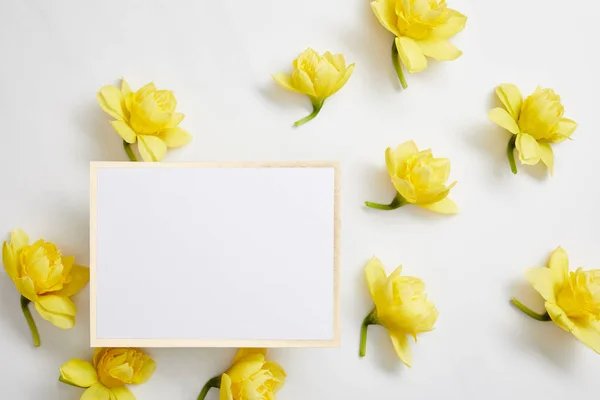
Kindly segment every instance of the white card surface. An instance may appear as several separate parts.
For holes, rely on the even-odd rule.
[[[337,167],[334,163],[234,164],[209,164],[91,163],[91,346],[197,347],[228,347],[251,346],[284,347],[323,347],[339,345],[338,255],[339,195]]]

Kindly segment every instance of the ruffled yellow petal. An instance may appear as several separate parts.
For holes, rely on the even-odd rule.
[[[330,52],[328,51],[323,54],[323,58],[324,58],[330,62],[339,72],[342,72],[346,70],[346,64],[344,56],[342,54],[338,54],[334,55]]]
[[[399,168],[401,168],[403,162],[406,162],[407,158],[418,153],[418,148],[414,141],[411,140],[403,143],[395,148],[394,150],[388,147],[385,154],[386,160],[386,164],[390,177],[396,176]]]
[[[442,39],[432,38],[434,39],[420,40],[416,42],[424,55],[432,58],[439,61],[443,61],[454,60],[462,55],[462,52],[449,42],[448,40]]]
[[[162,130],[159,134],[159,138],[162,139],[168,148],[176,148],[184,146],[190,143],[193,138],[191,134],[185,130],[181,128],[176,127]]]
[[[429,204],[419,204],[419,206],[425,209],[435,212],[443,214],[458,214],[460,211],[458,207],[455,202],[447,197],[435,203]]]
[[[539,143],[539,148],[538,152],[541,160],[547,167],[549,169],[550,175],[553,175],[554,167],[554,156],[552,147],[547,143]]]
[[[282,367],[278,364],[270,361],[266,361],[263,368],[269,371],[273,377],[276,381],[272,388],[273,394],[280,390],[284,383],[286,379],[286,374]]]
[[[25,232],[20,229],[14,229],[10,235],[10,244],[15,254],[19,252],[24,246],[29,245],[30,240],[28,236]]]
[[[414,188],[412,184],[405,180],[396,177],[392,177],[392,183],[395,188],[398,192],[407,202],[412,203],[417,203],[417,196]]]
[[[121,364],[113,368],[108,371],[110,376],[115,379],[122,382],[131,382],[134,375],[134,370],[130,365],[126,363],[125,364],[119,363]],[[126,359],[126,356],[122,358]]]
[[[525,133],[517,135],[516,143],[516,147],[519,152],[519,158],[523,164],[531,165],[535,165],[540,161],[539,146],[538,142],[530,135]]]
[[[157,367],[155,360],[151,359],[147,359],[144,363],[143,367],[135,373],[132,379],[132,384],[141,384],[147,382],[151,378],[155,371]]]
[[[265,348],[240,348],[236,354],[232,363],[236,363],[240,360],[250,355],[259,354],[260,354],[266,357],[267,349]]]
[[[316,94],[315,88],[308,74],[303,70],[294,70],[292,74],[292,86],[298,91],[302,93],[306,94],[310,96],[315,96]]]
[[[146,135],[139,135],[138,148],[143,160],[147,162],[154,162],[161,161],[164,157],[167,151],[167,147],[163,140],[156,136]]]
[[[553,279],[556,284],[560,286],[566,281],[568,276],[569,270],[569,265],[568,256],[566,252],[562,247],[557,247],[553,252],[550,257],[549,263],[548,267],[552,272]]]
[[[398,18],[395,11],[396,4],[396,0],[375,0],[371,2],[371,7],[376,17],[384,28],[385,28],[391,32],[396,36],[400,36],[400,33],[398,29],[397,24]]]
[[[377,288],[387,277],[385,269],[383,265],[380,260],[376,257],[372,257],[367,264],[365,268],[365,275],[367,283],[371,296],[374,298]]]
[[[30,277],[26,276],[25,277],[17,278],[14,282],[17,289],[20,293],[22,295],[26,298],[33,302],[38,301],[38,295],[37,295],[33,281]]]
[[[34,304],[37,311],[41,317],[47,320],[54,325],[62,329],[71,329],[75,323],[76,306],[69,298],[53,295],[45,295],[39,297],[38,300]]]
[[[570,119],[566,118],[561,118],[557,125],[555,132],[556,138],[553,138],[552,142],[558,142],[563,141],[571,136],[577,128],[578,124],[574,121]]]
[[[89,387],[83,394],[79,400],[115,400],[111,398],[111,393],[109,389],[99,383],[95,383],[95,384]]]
[[[505,129],[514,134],[521,133],[517,123],[509,113],[505,110],[501,108],[495,108],[490,110],[488,114],[489,119],[501,127]]]
[[[354,69],[355,65],[353,62],[352,64],[348,66],[348,68],[344,71],[343,75],[339,79],[334,87],[332,92],[331,95],[335,94],[340,89],[344,86],[351,76]]]
[[[332,94],[340,75],[338,70],[330,62],[324,59],[318,64],[315,74],[314,83],[315,97],[320,99],[324,99],[328,97]]]
[[[114,118],[118,120],[123,120],[125,117],[125,113],[123,109],[123,97],[120,90],[117,87],[110,85],[101,88],[97,95],[97,100],[102,109],[108,114]]]
[[[260,370],[265,360],[265,356],[262,354],[251,354],[236,362],[227,372],[233,383],[234,382],[240,382],[246,379],[256,372]]]
[[[464,29],[467,21],[467,17],[459,12],[452,9],[451,15],[447,21],[443,24],[434,28],[433,33],[434,36],[442,38],[449,38],[455,35]]]
[[[74,265],[70,273],[70,282],[66,283],[61,290],[53,293],[53,294],[64,297],[70,297],[79,292],[89,281],[90,277],[89,268],[82,266]]]
[[[121,387],[111,388],[110,391],[113,397],[111,400],[136,400],[135,396],[133,394],[128,388],[123,386],[124,387]]]
[[[76,386],[87,388],[98,382],[98,378],[96,370],[91,363],[78,359],[72,359],[60,367],[61,378],[65,381]]]
[[[410,38],[402,36],[395,38],[398,53],[402,62],[410,73],[413,73],[421,71],[427,67],[427,61],[422,51],[417,42]]]
[[[389,332],[392,343],[397,355],[402,361],[406,366],[411,367],[412,363],[412,353],[410,347],[409,340],[407,335],[403,333],[399,333]]]
[[[135,143],[136,139],[136,134],[133,130],[129,125],[129,124],[124,121],[119,120],[115,120],[110,122],[110,123],[113,128],[119,135],[124,140],[128,143]]]
[[[548,302],[552,303],[556,302],[555,291],[555,282],[553,278],[553,273],[549,268],[543,267],[538,267],[536,268],[531,268],[525,271],[525,276],[526,278],[537,292]]]
[[[272,77],[276,83],[277,83],[284,88],[288,90],[300,93],[304,93],[303,92],[295,87],[292,78],[289,74],[282,73],[278,73],[274,75],[272,75]]]
[[[233,400],[232,387],[231,389],[232,382],[231,378],[226,374],[223,374],[221,378],[221,384],[220,389],[219,400]]]
[[[517,122],[520,115],[521,108],[523,101],[522,94],[516,85],[510,84],[501,84],[496,87],[495,92],[497,96],[511,116]]]
[[[5,269],[8,275],[13,281],[17,279],[18,275],[17,262],[16,255],[11,246],[5,241],[2,246],[2,261]]]
[[[181,113],[174,113],[171,120],[165,125],[165,129],[168,128],[174,128],[178,126],[184,119],[185,118],[185,114]]]

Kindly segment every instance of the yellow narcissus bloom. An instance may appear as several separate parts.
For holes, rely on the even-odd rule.
[[[467,16],[447,7],[445,0],[372,0],[371,7],[380,24],[396,36],[392,46],[392,57],[395,68],[403,88],[407,86],[398,58],[398,54],[402,62],[408,71],[412,73],[421,71],[427,67],[427,56],[439,61],[448,60],[454,60],[463,53],[451,44],[448,39],[463,30],[466,24]]]
[[[551,89],[543,89],[538,87],[535,92],[523,101],[520,90],[514,84],[500,84],[495,91],[497,96],[505,107],[492,109],[488,115],[492,121],[513,134],[508,144],[507,153],[512,172],[516,174],[517,170],[514,158],[514,152],[515,146],[519,153],[519,158],[522,163],[528,165],[534,165],[541,161],[548,167],[550,174],[553,174],[554,162],[554,154],[550,143],[559,143],[569,138],[578,126],[575,121],[563,117],[564,109],[559,96]]]
[[[398,356],[409,368],[413,362],[408,337],[412,336],[416,341],[418,334],[432,330],[438,316],[438,312],[425,293],[425,284],[420,278],[401,276],[402,269],[401,265],[391,274],[387,276],[384,267],[379,259],[373,257],[367,264],[365,271],[368,287],[375,306],[374,310],[364,319],[361,330],[360,357],[364,356],[366,352],[366,346],[367,330],[369,325],[380,325],[387,329],[391,338],[393,346]]]
[[[517,300],[513,298],[511,302],[529,316],[537,320],[544,321],[552,320],[556,325],[571,333],[579,340],[596,352],[600,353],[600,269],[584,271],[582,268],[569,272],[568,256],[562,248],[558,247],[552,254],[547,267],[532,268],[526,271],[526,278],[545,300],[546,314],[539,314],[529,309]]]
[[[136,92],[132,92],[126,81],[122,78],[121,89],[111,85],[102,87],[97,95],[97,99],[103,110],[115,119],[111,124],[114,129],[122,138],[124,147],[131,161],[138,161],[130,148],[132,143],[138,142],[138,149],[144,161],[161,161],[164,157],[168,148],[175,148],[185,146],[192,140],[192,136],[186,131],[178,126],[186,115],[175,112],[177,102],[172,92],[167,90],[157,90],[153,82],[144,86]]]
[[[447,197],[456,182],[446,186],[450,171],[450,161],[445,158],[434,158],[430,149],[419,151],[414,141],[407,141],[399,146],[394,150],[387,148],[386,153],[386,166],[392,182],[397,192],[396,196],[391,203],[386,205],[370,202],[364,202],[369,207],[384,210],[392,210],[407,204],[415,204],[423,208],[436,212],[446,214],[455,214],[459,212],[457,205]]]
[[[276,394],[285,383],[286,376],[285,372],[278,363],[265,360],[266,354],[266,349],[258,348],[252,348],[248,349],[240,349],[234,359],[231,367],[223,375],[212,378],[206,383],[197,399],[204,400],[211,387],[220,388],[220,400],[276,400]]]
[[[81,395],[81,400],[135,400],[135,397],[125,385],[130,384],[141,384],[150,379],[156,368],[156,362],[140,350],[133,348],[96,348],[94,353],[93,364],[79,359],[73,359],[63,365],[60,369],[60,381],[67,384],[88,389]]]
[[[74,256],[63,256],[59,250],[54,244],[41,239],[32,244],[26,233],[19,229],[11,231],[10,242],[4,242],[2,248],[2,259],[5,270],[14,283],[21,296],[21,306],[31,331],[35,347],[40,346],[39,335],[28,306],[32,301],[40,316],[61,329],[71,329],[75,324],[76,308],[70,297],[80,291],[89,281],[89,268],[74,264]]]
[[[334,55],[329,52],[324,53],[321,57],[315,50],[308,48],[292,63],[293,71],[291,75],[283,73],[278,73],[272,76],[275,81],[281,86],[286,89],[307,95],[310,99],[313,106],[313,112],[308,116],[296,122],[294,125],[298,126],[313,119],[320,111],[326,99],[336,93],[347,82],[353,71],[355,64],[347,66],[344,56],[341,54]]]

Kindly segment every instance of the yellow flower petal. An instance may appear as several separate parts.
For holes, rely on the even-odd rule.
[[[332,92],[331,95],[335,94],[340,89],[344,86],[352,74],[352,73],[354,69],[355,65],[353,62],[352,64],[348,66],[348,68],[344,71],[343,75],[339,79],[334,87]]]
[[[60,371],[62,379],[76,386],[87,388],[98,382],[97,372],[91,363],[78,359],[72,359],[60,367]]]
[[[582,324],[575,323],[575,325],[571,332],[572,332],[575,337],[587,346],[596,352],[600,354],[600,326],[598,321],[591,322],[580,323]]]
[[[19,252],[24,246],[29,245],[30,240],[28,236],[25,232],[20,229],[14,229],[10,235],[10,244],[15,254]]]
[[[573,134],[576,129],[578,125],[575,121],[567,118],[561,118],[556,128],[555,134],[561,138],[554,139],[553,142],[559,142],[564,140],[568,138]]]
[[[83,394],[79,400],[111,400],[111,394],[110,390],[99,383],[96,383],[88,388]]]
[[[549,268],[543,267],[538,267],[536,268],[531,268],[525,271],[525,276],[526,278],[537,292],[548,302],[554,303],[556,301],[555,292],[555,282],[553,278],[553,273]]]
[[[38,297],[38,300],[34,304],[37,311],[41,317],[47,320],[54,325],[62,329],[71,329],[75,323],[76,308],[73,302],[68,298],[54,295],[46,295]]]
[[[133,394],[128,388],[123,386],[124,387],[122,387],[111,388],[110,391],[114,397],[110,399],[112,400],[124,400],[136,400],[135,396]]]
[[[573,321],[570,320],[566,314],[560,307],[553,303],[546,301],[545,306],[546,310],[555,324],[561,328],[569,332],[572,332],[574,325]]]
[[[239,349],[234,358],[233,362],[234,364],[241,360],[242,359],[250,355],[260,354],[266,357],[267,349],[265,348],[243,348]]]
[[[529,165],[535,165],[540,161],[539,144],[531,135],[524,133],[517,135],[516,143],[516,147],[519,152],[519,157],[522,163]]]
[[[286,379],[286,374],[282,367],[278,364],[270,361],[266,361],[263,368],[269,371],[273,377],[276,381],[272,388],[273,394],[280,390],[284,383]]]
[[[115,379],[119,381],[126,382],[131,382],[134,374],[134,370],[129,364],[125,363],[126,364],[120,362],[118,366],[112,368],[108,371],[110,376]],[[125,354],[122,362],[126,361],[127,356]]]
[[[550,175],[553,175],[554,165],[554,156],[552,147],[547,143],[539,143],[539,150],[538,150],[541,161],[549,168]]]
[[[130,93],[132,93],[130,86],[124,78],[121,78],[121,93],[123,97],[127,96]]]
[[[400,33],[397,27],[397,22],[398,18],[395,11],[396,4],[396,0],[375,0],[371,2],[371,7],[376,17],[384,28],[385,28],[391,32],[396,36],[400,36]]]
[[[397,355],[403,362],[406,366],[411,367],[412,363],[412,353],[410,347],[409,340],[407,335],[403,333],[399,333],[389,332],[392,343]]]
[[[219,400],[233,400],[232,387],[231,389],[232,382],[231,378],[226,374],[223,374],[221,378],[221,384],[220,389]]]
[[[13,281],[18,278],[16,254],[14,252],[11,246],[5,241],[2,246],[2,261],[5,269],[8,275]]]
[[[281,73],[276,73],[278,74],[272,75],[272,77],[275,81],[277,83],[284,88],[288,90],[300,93],[304,93],[303,92],[295,87],[292,78],[289,74]]]
[[[387,277],[385,269],[383,265],[380,260],[376,257],[372,257],[367,264],[365,268],[365,274],[367,282],[368,287],[371,295],[374,299],[376,289],[378,285],[382,283]]]
[[[346,64],[344,56],[342,54],[338,54],[334,55],[330,52],[328,51],[323,54],[323,57],[327,60],[340,72],[342,72],[346,70]]]
[[[510,84],[501,84],[496,87],[495,92],[497,96],[511,116],[517,122],[520,115],[521,108],[523,101],[522,94],[516,85]]]
[[[123,120],[125,116],[125,113],[123,109],[123,97],[120,90],[117,87],[110,85],[101,88],[97,95],[97,100],[102,109],[108,114],[114,118],[118,120]]]
[[[398,192],[407,202],[412,203],[417,203],[417,196],[414,188],[412,184],[405,180],[396,177],[392,177],[392,181],[393,185]]]
[[[467,21],[467,17],[459,12],[454,10],[453,9],[451,15],[447,21],[443,24],[434,28],[433,32],[434,36],[444,38],[449,38],[455,35],[464,29]]]
[[[427,61],[419,45],[411,38],[400,36],[395,39],[398,52],[402,62],[410,73],[413,73],[421,71],[427,67]]]
[[[167,147],[163,140],[156,136],[146,135],[139,135],[138,148],[143,160],[147,162],[154,162],[161,161],[164,157],[167,151]]]
[[[90,277],[89,268],[83,266],[75,265],[71,270],[70,276],[71,278],[71,282],[65,284],[62,289],[58,291],[52,294],[65,297],[70,297],[79,292],[89,281]]]
[[[147,359],[144,364],[142,368],[134,374],[132,381],[133,384],[140,384],[144,383],[150,379],[154,373],[156,369],[157,365],[154,359]]]
[[[184,120],[185,116],[185,114],[181,113],[173,113],[172,119],[166,124],[165,129],[168,128],[175,128]]]
[[[440,201],[430,204],[419,204],[419,206],[425,209],[435,212],[443,214],[457,214],[460,212],[458,207],[454,201],[446,197]]]
[[[549,264],[548,266],[552,272],[553,279],[556,284],[560,286],[566,281],[568,276],[569,270],[569,264],[567,252],[561,247],[556,248],[550,256]]]
[[[162,130],[159,134],[159,138],[162,139],[168,148],[175,148],[184,146],[190,143],[193,139],[192,135],[185,130],[181,128],[176,127]]]
[[[20,293],[22,295],[26,298],[33,302],[38,301],[38,296],[35,290],[35,287],[33,281],[30,277],[26,276],[25,277],[17,278],[14,282],[17,289]]]
[[[246,379],[261,369],[265,361],[265,356],[262,354],[250,354],[243,358],[233,365],[227,372],[233,383],[240,382]]]
[[[517,123],[511,116],[507,111],[501,108],[495,108],[490,110],[488,114],[489,119],[498,125],[505,129],[514,134],[521,133]]]
[[[128,143],[135,143],[136,139],[136,134],[130,126],[124,121],[118,120],[110,121],[110,123],[113,128],[119,135],[124,140]]]
[[[432,58],[439,61],[453,60],[457,58],[462,55],[462,52],[449,42],[448,40],[442,39],[432,38],[434,39],[422,40],[416,41],[421,50],[424,55]]]
[[[310,96],[315,96],[316,94],[315,88],[309,76],[306,71],[302,70],[294,70],[292,74],[292,86],[298,91],[302,93],[306,94]]]
[[[315,97],[320,99],[324,99],[328,97],[332,94],[340,75],[339,71],[330,62],[325,59],[323,59],[318,65],[315,71],[314,85],[315,93]]]

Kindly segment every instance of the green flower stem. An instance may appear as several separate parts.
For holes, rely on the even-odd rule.
[[[220,388],[221,384],[221,376],[217,376],[212,378],[207,381],[199,395],[197,399],[198,400],[204,400],[207,394],[211,388]]]
[[[551,318],[547,312],[543,314],[540,314],[533,311],[524,305],[518,300],[516,298],[512,298],[511,303],[517,307],[517,308],[530,317],[536,320],[541,321],[551,321]]]
[[[398,50],[396,44],[396,40],[394,39],[392,47],[392,60],[398,77],[400,82],[403,89],[406,89],[408,86],[402,70],[399,58]]]
[[[386,205],[377,203],[369,202],[365,202],[365,205],[368,207],[381,210],[393,210],[403,206],[408,203],[398,192],[391,203]]]
[[[299,120],[294,123],[294,126],[297,127],[313,119],[318,115],[322,108],[324,103],[324,100],[320,101],[316,101],[311,99],[311,100],[313,107],[313,112],[307,116]]]
[[[23,296],[22,295],[20,299],[21,307],[22,311],[29,326],[31,333],[33,341],[34,347],[40,347],[40,339],[38,331],[28,306],[31,301]]]
[[[507,155],[512,173],[517,175],[517,168],[514,155],[514,151],[516,146],[515,144],[516,140],[516,135],[512,135],[512,136],[508,143],[507,150]]]
[[[124,140],[123,141],[123,146],[131,162],[136,162],[138,161],[137,158],[134,153],[130,143],[129,143]]]
[[[366,316],[361,326],[360,342],[360,346],[359,353],[360,357],[364,357],[366,353],[367,330],[369,325],[377,325],[378,323],[376,312],[376,309],[373,309],[371,313]]]

